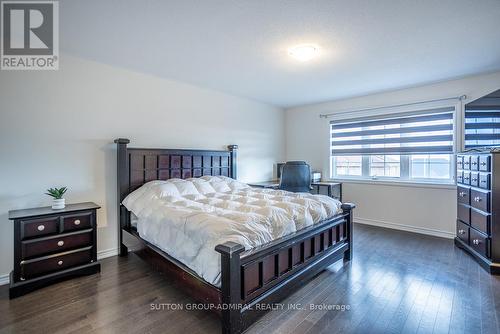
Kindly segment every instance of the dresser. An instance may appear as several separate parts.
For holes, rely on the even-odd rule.
[[[9,211],[9,218],[14,224],[14,267],[10,277],[10,288],[9,292],[10,298],[14,298],[39,288],[71,277],[96,273],[100,271],[100,265],[97,261],[97,223],[96,212],[100,207],[93,202],[82,203],[67,205],[65,209],[53,210],[48,207]]]
[[[500,274],[500,152],[489,151],[471,151],[457,155],[457,220],[455,244],[469,253],[490,273]]]

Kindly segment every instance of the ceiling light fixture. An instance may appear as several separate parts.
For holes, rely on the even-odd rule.
[[[320,48],[316,45],[310,44],[301,44],[303,45],[298,45],[288,50],[288,54],[292,57],[302,62],[305,62],[310,60],[314,58],[318,55],[319,49]]]

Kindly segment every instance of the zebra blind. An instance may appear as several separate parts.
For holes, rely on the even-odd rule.
[[[500,98],[492,98],[487,96],[474,105],[474,102],[466,106],[465,115],[465,148],[500,146]]]
[[[386,154],[402,155],[407,154],[447,154],[453,152],[453,117],[454,107],[447,107],[422,111],[395,116],[382,116],[370,118],[335,121],[331,121],[331,155],[363,155]]]

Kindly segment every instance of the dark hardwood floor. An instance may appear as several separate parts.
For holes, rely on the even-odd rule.
[[[468,255],[453,246],[453,242],[449,240],[355,224],[355,249],[353,263],[343,266],[341,262],[333,265],[284,301],[283,308],[272,311],[258,321],[247,333],[473,333],[499,333],[500,278],[486,273]],[[220,333],[219,319],[210,312],[199,310],[190,311],[173,309],[151,310],[151,303],[161,308],[161,304],[186,305],[192,302],[167,278],[153,271],[134,254],[124,258],[115,257],[102,260],[102,274],[75,279],[54,285],[13,300],[9,300],[7,286],[0,287],[0,333],[190,333]],[[328,310],[328,308],[344,305],[348,310]]]

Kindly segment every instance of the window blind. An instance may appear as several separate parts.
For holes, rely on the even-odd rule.
[[[402,155],[407,154],[448,154],[453,152],[453,117],[454,107],[446,107],[396,115],[335,121],[330,122],[331,128],[331,155],[363,155],[386,154]]]
[[[481,106],[467,106],[465,113],[465,148],[483,147],[500,146],[500,106],[493,107]]]

